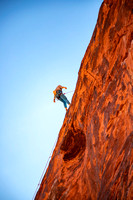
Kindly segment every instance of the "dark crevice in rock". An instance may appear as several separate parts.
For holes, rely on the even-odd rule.
[[[81,154],[85,151],[86,145],[86,138],[84,133],[79,130],[75,133],[73,129],[72,129],[68,131],[64,139],[60,148],[62,150],[64,155],[63,158],[64,161],[68,161],[74,159],[77,155]]]

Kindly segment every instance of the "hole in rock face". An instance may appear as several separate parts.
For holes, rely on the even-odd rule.
[[[74,158],[79,154],[83,153],[85,151],[86,145],[86,138],[84,133],[80,131],[80,130],[75,133],[73,130],[69,130],[63,141],[62,145],[61,146],[61,150],[63,151],[64,155],[63,160],[66,161],[72,160]]]

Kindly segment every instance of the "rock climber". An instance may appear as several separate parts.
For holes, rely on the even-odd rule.
[[[67,89],[67,87],[64,87],[60,85],[59,84],[53,92],[54,96],[54,97],[53,101],[54,103],[56,98],[62,102],[63,102],[64,106],[67,112],[67,104],[70,105],[70,103],[67,98],[63,93],[62,91],[63,87],[65,89]]]

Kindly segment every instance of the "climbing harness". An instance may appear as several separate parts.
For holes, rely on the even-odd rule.
[[[61,91],[58,92],[58,90],[56,95],[55,95],[57,99],[60,99],[60,97],[63,93],[64,95],[72,92],[75,90],[64,93]]]
[[[60,96],[63,94],[61,90],[57,90],[59,91],[56,91],[56,95],[55,95],[57,99],[60,99]]]

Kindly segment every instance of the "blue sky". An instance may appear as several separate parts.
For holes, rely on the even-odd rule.
[[[92,35],[96,22],[100,5],[103,0],[60,0],[56,1],[14,0],[0,0],[0,25],[1,29],[0,34],[0,120],[0,185],[0,199],[5,200],[28,200],[32,199],[34,193],[53,146],[57,138],[65,116],[65,110],[62,103],[58,101],[54,104],[52,91],[60,84],[68,87],[67,91],[75,90],[79,67]],[[73,93],[70,93],[66,95],[70,101]]]

